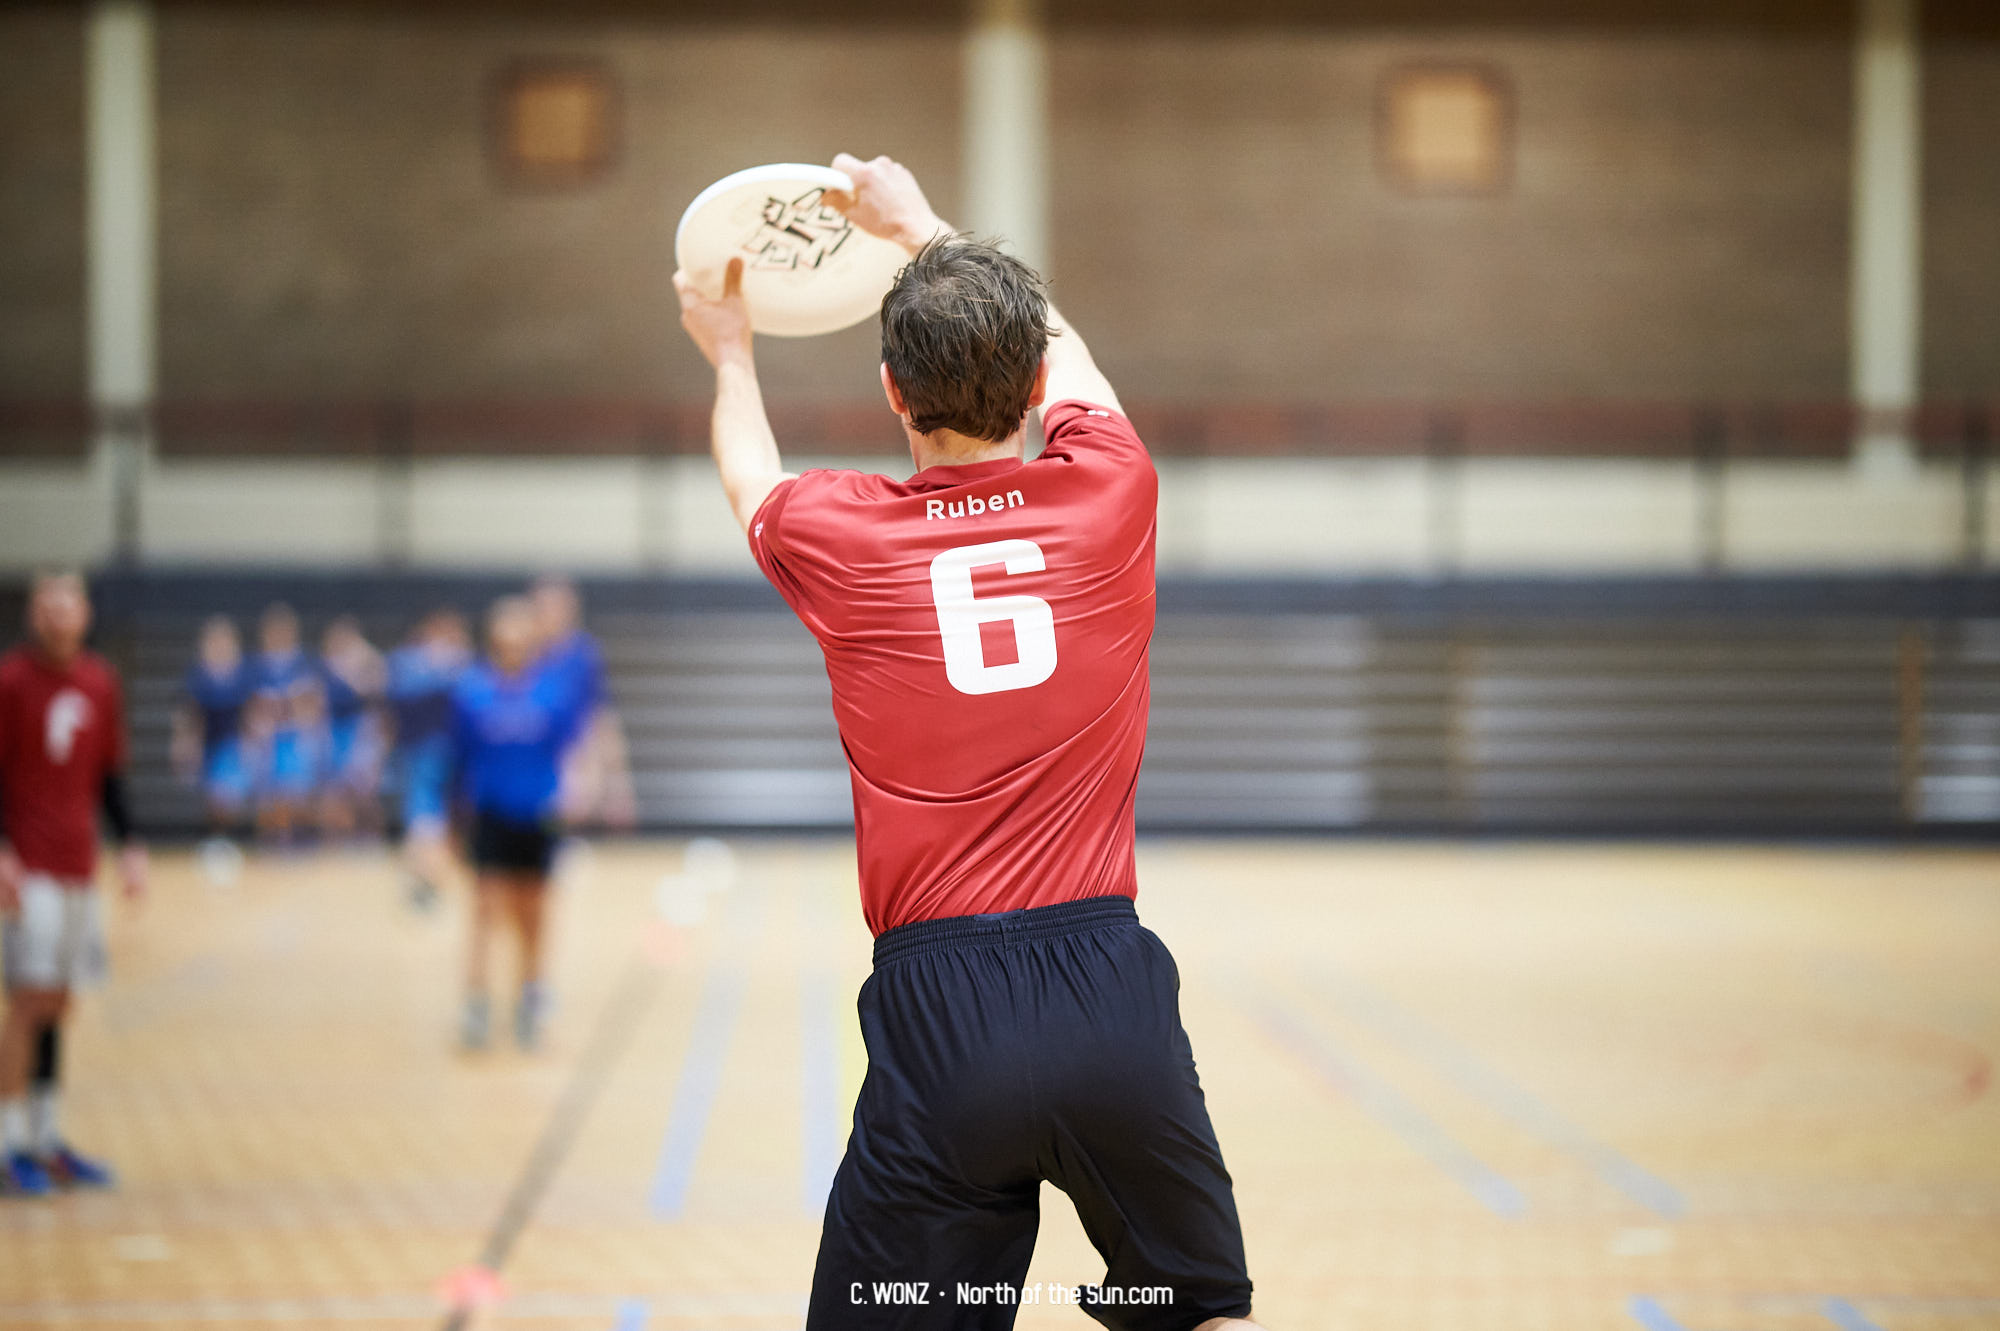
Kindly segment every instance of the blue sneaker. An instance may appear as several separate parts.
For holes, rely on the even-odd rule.
[[[15,1151],[7,1153],[4,1163],[4,1169],[0,1169],[0,1194],[28,1197],[48,1196],[53,1190],[53,1181],[40,1161],[26,1152]]]
[[[56,1188],[104,1188],[114,1185],[114,1175],[106,1165],[79,1154],[66,1144],[59,1144],[55,1151],[42,1157],[39,1163]]]

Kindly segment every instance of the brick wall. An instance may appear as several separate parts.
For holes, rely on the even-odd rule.
[[[1134,400],[1338,399],[1392,397],[1840,397],[1845,391],[1850,48],[1843,25],[1800,20],[1761,24],[1336,27],[1059,24],[1053,38],[1057,289]],[[676,328],[668,283],[672,221],[703,183],[746,163],[884,147],[916,165],[947,213],[958,209],[960,49],[950,28],[834,24],[723,28],[650,20],[634,6],[567,21],[376,8],[168,5],[159,14],[162,390],[171,397],[700,397],[705,376]],[[83,391],[81,22],[76,8],[6,6],[0,26],[0,398]],[[2000,42],[1952,29],[1926,49],[1926,388],[1941,395],[2000,392],[2000,153]],[[1507,78],[1518,114],[1513,185],[1491,198],[1411,199],[1386,186],[1374,163],[1377,80],[1397,61],[1439,58],[1487,61]],[[486,121],[494,76],[522,56],[585,56],[608,62],[624,96],[624,153],[606,180],[571,192],[526,192],[504,183],[490,161]],[[773,398],[872,402],[873,329],[765,348]]]
[[[0,8],[0,396],[56,397],[81,395],[85,387],[83,288],[82,21],[76,7],[27,5]]]
[[[1302,397],[1839,396],[1845,391],[1849,50],[1838,38],[1450,35],[1405,39],[1305,31],[1070,37],[1057,46],[1057,277],[1125,380],[1143,394]],[[1513,186],[1492,197],[1414,198],[1395,191],[1376,168],[1374,108],[1380,77],[1402,61],[1434,59],[1489,62],[1513,86],[1517,131]]]
[[[339,13],[248,17],[231,11],[168,9],[160,21],[162,232],[163,391],[169,395],[674,396],[706,392],[697,360],[678,330],[670,285],[672,228],[687,200],[726,171],[770,160],[828,160],[838,148],[896,144],[950,206],[956,202],[958,46],[951,34],[700,29],[466,21]],[[493,77],[521,57],[600,58],[614,70],[624,104],[624,152],[606,180],[570,191],[524,191],[503,181],[490,158],[486,124]],[[806,397],[872,395],[873,335],[863,328],[843,336],[772,347],[774,389]]]
[[[2000,31],[1985,38],[1933,43],[1925,58],[1924,221],[1923,243],[1925,248],[1923,373],[1925,393],[1942,397],[2000,394]],[[1993,7],[1994,21],[2000,25],[2000,6]]]

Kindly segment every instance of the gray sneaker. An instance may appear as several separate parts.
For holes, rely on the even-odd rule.
[[[531,982],[523,985],[514,1013],[515,1040],[518,1047],[524,1050],[533,1050],[539,1046],[548,1006],[547,994],[539,983]]]
[[[488,1048],[490,1041],[490,1004],[486,995],[473,995],[466,998],[462,1009],[459,1036],[460,1047],[471,1052]]]

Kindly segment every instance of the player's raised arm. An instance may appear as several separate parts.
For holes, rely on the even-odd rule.
[[[723,294],[717,299],[701,293],[684,273],[676,273],[673,280],[682,307],[682,325],[716,371],[716,395],[712,418],[711,450],[726,494],[739,523],[747,532],[756,512],[773,488],[791,476],[784,469],[764,407],[755,368],[751,326],[741,291],[742,262],[733,259],[726,271]]]
[[[953,229],[935,213],[910,170],[885,155],[866,162],[845,153],[836,156],[831,165],[855,181],[855,190],[850,194],[828,190],[823,200],[844,213],[862,229],[900,244],[913,255],[935,236]],[[1095,362],[1083,340],[1051,304],[1049,312],[1052,335],[1047,354],[1049,371],[1045,400],[1050,403],[1074,399],[1123,411],[1113,390]]]
[[[1067,400],[1076,400],[1107,407],[1122,414],[1123,408],[1109,382],[1097,366],[1086,344],[1051,302],[1049,308],[1050,340],[1046,356],[1048,371],[1044,401],[1051,405]]]
[[[897,243],[913,256],[932,239],[953,229],[935,213],[910,170],[885,155],[866,161],[842,152],[833,159],[832,168],[848,175],[856,187],[851,194],[828,189],[821,200],[840,211],[864,231]]]

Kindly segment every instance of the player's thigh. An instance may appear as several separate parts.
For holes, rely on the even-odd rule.
[[[66,988],[71,952],[72,917],[66,897],[70,895],[56,880],[42,874],[28,874],[21,881],[17,910],[0,925],[0,962],[8,991],[30,996]]]
[[[103,894],[95,889],[77,890],[64,891],[65,924],[63,946],[63,964],[67,991],[79,991],[97,988],[105,981],[109,968],[108,946]]]
[[[1207,1109],[1188,1040],[1178,1016],[1178,974],[1163,945],[1147,931],[1134,929],[1106,948],[1112,972],[1126,983],[1117,1002],[1131,1005],[1123,1015],[1099,1009],[1089,1013],[1090,1030],[1064,1042],[1058,1029],[1048,1033],[1047,1045],[1078,1051],[1062,1070],[1062,1090],[1052,1112],[1047,1153],[1047,1174],[1073,1201],[1087,1234],[1108,1263],[1104,1287],[1115,1300],[1086,1310],[1110,1327],[1179,1331],[1215,1317],[1248,1315],[1250,1288],[1232,1184]]]
[[[1016,1022],[1008,962],[998,949],[943,949],[878,966],[860,994],[859,1017],[869,1060],[847,1149],[830,1191],[814,1283],[809,1328],[979,1328],[995,1331],[1012,1325],[1016,1304],[999,1290],[1017,1290],[1031,1254],[1038,1221],[1039,1176],[1024,1096],[1029,1046]]]
[[[1019,1290],[1033,1251],[1039,1216],[1037,1187],[1032,1180],[1002,1191],[972,1186],[906,1160],[890,1162],[867,1150],[859,1131],[835,1176],[825,1215],[807,1319],[807,1331],[866,1328],[870,1331],[1005,1331],[1013,1325]]]

